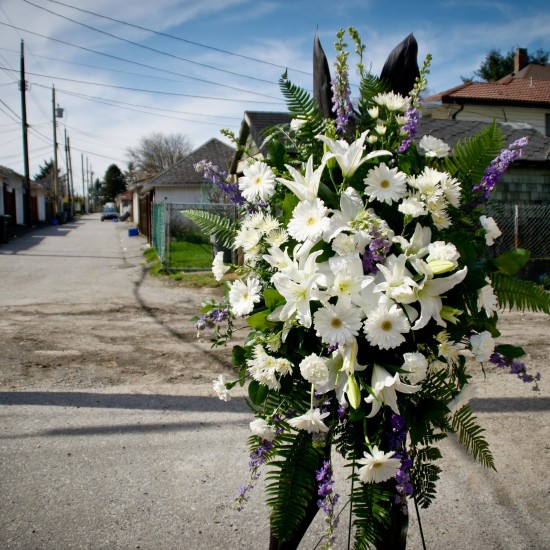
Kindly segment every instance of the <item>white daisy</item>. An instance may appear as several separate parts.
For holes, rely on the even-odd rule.
[[[294,209],[292,218],[288,225],[288,233],[297,240],[302,242],[307,240],[318,241],[323,233],[328,228],[329,220],[328,215],[329,211],[322,200],[318,198],[310,201],[301,201]]]
[[[380,165],[373,168],[368,172],[364,182],[366,186],[365,191],[371,199],[375,199],[388,204],[398,201],[404,197],[406,193],[406,188],[405,183],[406,179],[406,175],[398,170],[398,168],[389,168],[383,161]]]
[[[400,459],[393,458],[394,452],[385,453],[376,446],[372,446],[372,455],[365,451],[364,458],[358,460],[357,463],[362,465],[358,472],[360,481],[364,483],[379,483],[385,481],[394,477],[400,467],[401,463]]]
[[[220,400],[227,402],[231,400],[231,397],[227,388],[225,384],[226,384],[224,375],[219,375],[218,379],[213,381],[213,388]]]
[[[329,428],[324,424],[322,420],[331,414],[329,412],[321,413],[320,409],[316,408],[311,410],[300,416],[291,419],[287,422],[290,426],[298,430],[304,430],[310,433],[328,432]]]
[[[410,325],[406,317],[401,308],[394,304],[389,308],[385,305],[381,305],[377,309],[370,313],[364,324],[364,329],[367,339],[372,345],[377,346],[382,349],[389,349],[397,347],[405,341],[403,334],[410,332]]]
[[[420,147],[426,151],[426,157],[430,157],[441,158],[445,157],[449,155],[450,149],[449,145],[440,139],[429,135],[424,135],[419,143]]]
[[[327,359],[320,357],[315,354],[310,354],[301,361],[299,366],[302,377],[309,382],[313,384],[321,384],[327,381],[329,374],[327,363]]]
[[[259,161],[244,169],[243,176],[239,178],[239,189],[246,200],[252,202],[256,200],[266,201],[275,193],[275,175],[266,163]]]
[[[250,427],[253,434],[264,440],[271,441],[276,437],[276,433],[274,428],[267,423],[265,419],[259,418],[249,423]]]
[[[225,265],[223,261],[224,253],[222,250],[215,255],[212,266],[212,271],[216,280],[221,281],[224,275],[231,267]]]
[[[254,304],[260,301],[260,296],[261,286],[258,280],[252,277],[248,277],[245,285],[240,279],[232,283],[229,295],[229,299],[233,313],[237,316],[243,316],[251,312],[254,308]]]
[[[339,301],[336,305],[327,304],[314,314],[314,324],[317,336],[319,336],[324,343],[331,344],[344,344],[353,342],[361,329],[362,319],[362,310],[348,303]]]

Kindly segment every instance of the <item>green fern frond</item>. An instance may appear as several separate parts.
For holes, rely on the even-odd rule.
[[[494,122],[490,127],[483,129],[480,133],[473,137],[458,143],[453,150],[450,156],[446,158],[446,167],[449,172],[464,184],[480,182],[485,173],[485,169],[490,165],[492,160],[501,152],[504,143],[501,131]]]
[[[391,502],[394,498],[395,494],[389,491],[379,484],[368,483],[364,483],[357,481],[354,487],[351,500],[353,509],[355,533],[354,550],[367,550],[370,544],[375,545],[379,542],[380,534],[386,530],[390,523],[390,516],[389,511],[391,506]]]
[[[295,434],[286,434],[281,436],[282,441],[276,448],[277,457],[269,462],[271,469],[266,477],[267,481],[266,492],[268,505],[271,509],[270,524],[272,532],[279,541],[289,540],[292,536],[305,515],[307,507],[312,497],[316,496],[316,472],[320,464],[321,455],[312,445],[311,435],[302,431]]]
[[[388,91],[388,85],[378,77],[371,73],[366,73],[361,81],[359,93],[359,101],[357,109],[358,126],[363,127],[372,118],[367,112],[367,110],[374,106],[373,98],[377,95]]]
[[[542,287],[530,281],[523,280],[500,273],[493,273],[491,276],[492,285],[500,307],[511,309],[516,308],[521,311],[543,312],[550,315],[550,294]]]
[[[417,504],[423,508],[428,508],[436,497],[436,485],[441,473],[441,468],[430,462],[423,462],[415,457],[413,468],[411,470],[411,479],[413,484],[415,497]],[[420,452],[421,453],[426,449],[422,449]]]
[[[476,418],[467,404],[455,412],[452,421],[453,431],[458,432],[460,443],[464,446],[467,451],[471,453],[474,459],[479,462],[485,467],[495,469],[494,461],[487,442],[482,435],[484,429],[480,427],[476,424]]]
[[[192,209],[181,211],[183,216],[194,222],[203,232],[210,235],[214,235],[218,238],[221,245],[227,247],[232,247],[236,233],[235,223],[231,220],[204,210]]]

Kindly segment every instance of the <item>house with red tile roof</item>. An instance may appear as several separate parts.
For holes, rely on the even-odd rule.
[[[424,99],[423,116],[428,118],[488,122],[496,121],[517,128],[533,128],[546,136],[550,136],[550,64],[528,63],[527,51],[519,47],[516,52],[514,72],[495,82],[467,82]]]

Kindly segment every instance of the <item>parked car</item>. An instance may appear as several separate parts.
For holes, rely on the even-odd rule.
[[[101,221],[112,219],[117,219],[119,216],[118,210],[116,208],[112,207],[104,207],[102,210],[101,217]]]

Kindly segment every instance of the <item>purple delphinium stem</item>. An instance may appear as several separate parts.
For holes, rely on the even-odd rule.
[[[508,148],[502,150],[500,154],[491,162],[491,166],[487,167],[484,175],[480,183],[474,186],[473,190],[481,193],[483,200],[487,200],[491,192],[511,163],[523,154],[524,149],[528,143],[528,137],[522,137],[509,145]]]
[[[363,268],[365,274],[371,274],[375,275],[378,271],[377,264],[383,263],[390,249],[390,243],[386,237],[382,236],[378,228],[372,228],[368,231],[371,235],[372,239],[362,256]]]
[[[228,307],[221,309],[213,309],[201,316],[195,324],[195,327],[199,333],[203,330],[214,327],[229,319],[230,313]]]
[[[401,143],[397,150],[397,153],[401,154],[406,152],[410,147],[412,143],[413,139],[417,133],[417,128],[420,117],[420,113],[418,111],[415,107],[408,107],[405,113],[406,121],[402,129],[407,133],[407,137]]]
[[[540,391],[538,384],[541,378],[540,371],[535,375],[528,374],[525,363],[516,359],[505,357],[494,351],[490,358],[491,363],[500,368],[508,368],[511,374],[515,374],[521,380],[525,383],[533,383],[532,387],[533,391]]]
[[[226,194],[230,202],[238,205],[242,205],[245,203],[245,199],[241,194],[237,183],[229,182],[226,180],[227,176],[227,172],[224,171],[210,161],[202,160],[194,165],[195,170],[199,173],[202,173],[204,178],[208,180]]]
[[[337,66],[336,73],[331,82],[331,87],[333,94],[333,106],[332,110],[337,114],[336,123],[336,130],[340,133],[347,133],[349,124],[349,120],[354,111],[350,97],[350,89],[347,69],[342,67]]]
[[[396,490],[397,494],[395,500],[396,504],[401,504],[403,512],[406,513],[406,498],[413,494],[413,487],[410,478],[410,470],[413,464],[412,460],[405,449],[405,445],[408,431],[405,426],[405,419],[398,414],[392,413],[390,429],[386,433],[390,450],[395,452],[393,458],[401,459],[401,465],[395,476],[397,484]]]
[[[333,468],[330,461],[325,460],[322,467],[317,471],[316,476],[318,484],[318,496],[320,497],[317,502],[318,507],[325,513],[326,529],[325,533],[326,541],[324,548],[331,548],[334,541],[334,530],[337,525],[338,517],[334,515],[334,509],[339,499],[339,495],[334,492]]]

